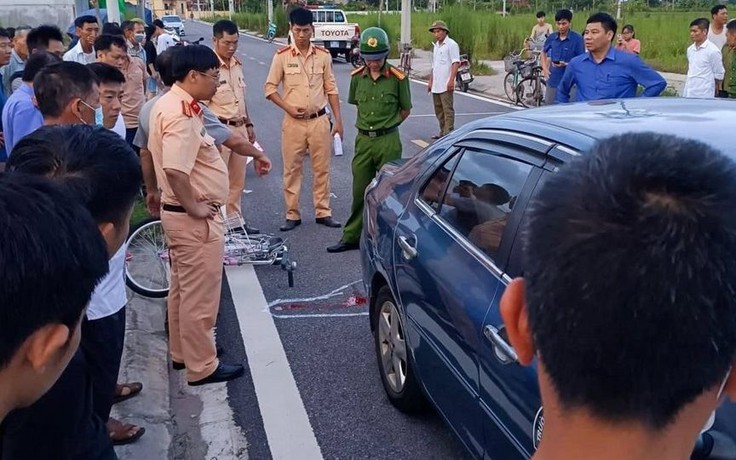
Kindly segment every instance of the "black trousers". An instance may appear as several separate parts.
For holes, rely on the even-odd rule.
[[[90,321],[85,320],[82,325],[82,337],[80,345],[86,359],[92,387],[92,409],[99,419],[105,422],[108,420],[113,403],[115,389],[121,364],[124,342],[126,315],[126,310],[124,306],[119,312],[107,317]]]
[[[79,348],[58,381],[45,395],[30,407],[13,411],[5,418],[2,429],[2,460],[117,460],[116,455],[104,422],[93,411],[92,385],[84,352]]]

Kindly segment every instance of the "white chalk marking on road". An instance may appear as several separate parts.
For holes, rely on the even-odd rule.
[[[425,148],[430,144],[420,139],[416,139],[411,141],[413,143],[421,148]]]
[[[257,60],[258,64],[266,66],[265,65],[267,64],[264,62],[259,60],[258,62]]]
[[[309,314],[287,315],[271,315],[275,318],[282,319],[305,318],[320,318],[343,317],[348,317],[367,316],[370,314],[367,312],[359,312],[357,313],[347,313],[325,314]]]
[[[268,304],[264,310],[264,312],[269,310],[275,306],[287,303],[307,303],[316,301],[321,300],[326,300],[333,297],[343,294],[344,290],[352,286],[361,282],[361,280],[358,280],[340,287],[326,294],[318,296],[305,298],[285,299],[277,299]]]
[[[494,115],[508,112],[494,111],[491,112],[486,112],[464,113],[455,113],[455,117],[464,116],[473,116]],[[418,114],[414,115],[411,115],[407,118],[416,118],[425,117],[434,118],[437,116],[434,114]]]
[[[298,389],[272,316],[262,313],[268,306],[260,284],[252,265],[230,266],[225,268],[242,335],[260,410],[272,457],[276,460],[298,459],[313,460],[321,460],[323,457]]]

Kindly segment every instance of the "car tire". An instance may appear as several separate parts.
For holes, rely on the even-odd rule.
[[[374,344],[380,376],[386,394],[391,404],[402,412],[411,414],[419,412],[426,408],[426,399],[417,379],[410,351],[406,344],[403,323],[397,304],[388,286],[383,286],[378,292],[376,299],[373,331],[374,335]]]

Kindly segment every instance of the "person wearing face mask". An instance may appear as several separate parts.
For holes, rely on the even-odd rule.
[[[96,125],[101,126],[111,130],[125,139],[126,133],[125,125],[121,110],[122,106],[121,102],[123,94],[125,81],[125,77],[120,70],[110,65],[99,62],[87,65],[99,79],[99,85],[100,99],[102,111],[101,113],[102,117],[98,120],[96,115]]]
[[[48,66],[41,70],[34,80],[34,95],[44,119],[44,125],[83,124],[94,126],[103,116],[100,101],[98,80],[96,76],[87,66],[74,62],[66,61]]]
[[[135,20],[124,21],[121,25],[127,44],[127,51],[129,56],[138,58],[145,62],[147,61],[146,51],[143,45],[146,35],[145,36],[144,24]]]

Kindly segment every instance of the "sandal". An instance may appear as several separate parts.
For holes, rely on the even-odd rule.
[[[139,382],[133,382],[131,383],[119,384],[116,386],[114,399],[113,400],[113,404],[116,404],[131,398],[137,395],[141,392],[143,388],[143,384]]]
[[[141,438],[145,433],[146,429],[132,424],[124,423],[111,417],[106,424],[109,435],[113,445],[124,445],[132,443]]]

